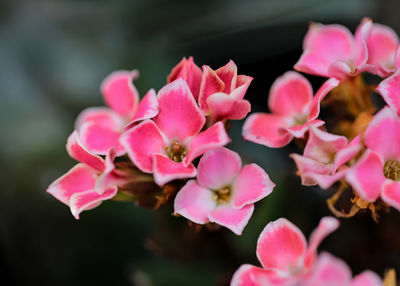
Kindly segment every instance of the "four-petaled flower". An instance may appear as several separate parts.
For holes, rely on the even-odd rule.
[[[382,282],[376,274],[370,271],[365,271],[352,280],[350,270],[344,262],[327,253],[323,253],[317,256],[317,249],[319,245],[326,236],[338,228],[339,223],[337,219],[330,217],[323,217],[317,228],[311,235],[308,247],[303,233],[293,224],[289,221],[283,218],[277,220],[269,223],[264,229],[258,238],[256,254],[259,261],[261,262],[262,268],[247,264],[242,265],[234,274],[231,282],[231,286],[261,286],[278,285],[293,286],[297,285],[312,286],[322,285],[341,286],[356,286],[362,285],[375,286],[382,285]]]
[[[345,164],[357,155],[361,148],[361,136],[359,135],[348,144],[346,137],[332,134],[321,130],[315,127],[311,127],[309,131],[309,137],[304,150],[303,156],[296,154],[289,155],[294,159],[301,177],[303,185],[309,186],[318,184],[320,187],[325,189],[330,187],[334,183],[342,178],[348,168],[343,164]]]
[[[237,65],[231,60],[224,66],[214,71],[208,66],[203,66],[203,72],[199,95],[198,102],[201,109],[205,114],[209,116],[211,122],[216,122],[220,120],[233,119],[242,119],[250,112],[251,106],[249,102],[243,99],[248,88],[253,78],[245,75],[237,75]]]
[[[240,235],[247,224],[254,210],[254,203],[269,195],[272,191],[275,185],[270,179],[268,175],[262,168],[255,164],[245,165],[243,168],[239,154],[222,147],[207,151],[199,161],[198,169],[197,180],[190,180],[186,184],[177,194],[174,204],[175,213],[179,214],[192,221],[199,224],[204,224],[210,222],[214,222],[228,228],[238,235]]]
[[[366,41],[372,27],[372,21],[366,17],[357,29],[354,37],[346,27],[339,25],[325,25],[317,23],[312,23],[304,39],[303,46],[303,53],[294,67],[297,71],[301,71],[307,73],[327,77],[334,77],[340,80],[348,76],[354,76],[364,71],[368,68],[368,53]]]
[[[294,137],[299,138],[303,138],[310,126],[320,126],[325,123],[317,118],[320,111],[320,102],[327,94],[330,91],[339,84],[338,80],[331,78],[324,83],[313,97],[312,88],[308,80],[298,73],[289,71],[275,81],[272,85],[268,101],[269,108],[273,113],[253,113],[247,118],[243,127],[243,137],[247,140],[270,147],[277,148],[287,145]]]
[[[187,84],[181,77],[173,82],[163,87],[158,93],[159,111],[158,115],[152,120],[147,120],[128,130],[121,137],[121,144],[125,147],[130,158],[135,165],[142,171],[146,173],[153,173],[154,179],[157,184],[162,185],[175,179],[180,179],[194,177],[196,176],[196,170],[194,166],[191,162],[196,158],[205,152],[213,148],[226,145],[230,140],[226,132],[222,122],[218,122],[204,131],[200,132],[204,126],[206,121],[205,117],[197,105]]]

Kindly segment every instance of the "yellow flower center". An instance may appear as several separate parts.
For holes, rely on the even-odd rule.
[[[230,201],[231,195],[231,188],[229,185],[218,190],[216,190],[214,191],[214,195],[213,197],[215,201],[216,201],[218,205],[225,204],[226,204]]]
[[[176,141],[172,143],[169,148],[167,147],[164,148],[166,153],[170,159],[171,159],[176,162],[182,162],[183,158],[187,155],[187,151],[183,145],[179,142]]]
[[[399,162],[395,160],[389,160],[385,162],[383,170],[384,176],[389,179],[396,181],[400,181],[400,162]]]

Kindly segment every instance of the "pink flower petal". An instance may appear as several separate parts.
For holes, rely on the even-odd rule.
[[[394,73],[394,74],[382,81],[380,83],[377,88],[377,89],[382,96],[386,103],[392,108],[396,110],[399,115],[400,113],[400,69]]]
[[[367,150],[354,166],[352,166],[346,174],[346,181],[351,184],[355,191],[364,199],[371,202],[375,201],[379,197],[383,187],[383,185],[386,180],[383,173],[383,163],[381,157],[376,153],[370,150]]]
[[[188,137],[196,135],[202,128],[205,123],[205,118],[195,101],[187,84],[184,80],[180,78],[169,84],[168,84],[161,89],[158,94],[159,108],[159,113],[154,119],[155,122],[168,138],[178,140],[182,142]]]
[[[354,277],[350,285],[351,286],[380,286],[384,285],[382,280],[381,279],[376,273],[369,270],[365,270],[367,271],[364,271],[358,275]]]
[[[367,147],[376,152],[382,156],[383,160],[394,159],[400,159],[400,120],[399,116],[388,107],[385,107],[378,112],[371,121],[368,126],[365,132],[365,143]]]
[[[198,101],[199,105],[201,109],[202,110],[207,113],[208,111],[207,98],[211,95],[217,92],[223,92],[225,89],[225,84],[212,69],[208,66],[203,66],[203,74],[200,89]]]
[[[226,64],[226,65],[220,68],[215,71],[216,75],[224,82],[224,89],[222,92],[229,94],[236,87],[237,75],[237,67],[235,63],[231,60]]]
[[[357,68],[356,74],[364,70],[366,65],[369,58],[369,51],[367,47],[367,41],[371,33],[373,26],[372,20],[368,18],[364,18],[356,30],[355,35],[355,48],[353,52],[353,60]]]
[[[311,24],[307,33],[304,39],[303,46],[304,51],[301,57],[294,67],[296,70],[316,75],[330,77],[329,68],[331,64],[340,61],[348,61],[352,54],[354,47],[354,42],[352,34],[344,26],[338,25],[325,25],[313,23]]]
[[[336,135],[326,132],[312,126],[309,131],[309,138],[306,144],[304,151],[304,156],[315,160],[321,163],[328,164],[333,163],[333,160],[336,153],[347,146],[347,138],[343,136]]]
[[[355,75],[357,72],[357,68],[344,61],[335,61],[337,62],[333,62],[329,67],[328,72],[330,76],[331,77],[342,80],[343,79],[348,75]]]
[[[315,175],[329,175],[332,170],[332,166],[324,164],[313,159],[293,153],[289,156],[295,161],[298,171],[298,172],[301,177],[302,181],[302,185],[308,186],[312,186],[318,184],[318,182],[315,177]]]
[[[77,193],[81,193],[90,190],[94,190],[95,183],[97,176],[97,171],[89,166],[82,163],[78,163],[80,164],[75,165],[72,169],[52,183],[46,191],[63,203],[69,206],[70,199],[73,194]]]
[[[390,27],[383,25],[377,24],[373,24],[371,32],[367,40],[368,56],[368,63],[377,67],[378,67],[378,75],[382,77],[387,77],[390,73],[394,72],[395,66],[395,55],[399,44],[399,40],[397,34]]]
[[[197,169],[198,173],[197,175],[197,179],[200,185],[209,189],[217,190],[232,184],[233,180],[240,171],[242,162],[240,157],[237,153],[230,150],[226,148],[220,147],[206,152],[200,160]]]
[[[115,111],[121,115],[127,117],[131,117],[135,111],[137,104],[139,100],[139,95],[132,81],[138,77],[138,73],[135,69],[134,71],[117,71],[112,73],[105,79],[101,85],[101,91],[103,95],[105,102]]]
[[[257,267],[247,264],[240,267],[234,274],[230,285],[233,286],[292,286],[296,285],[296,279],[281,277],[274,272]]]
[[[233,99],[239,100],[243,99],[251,82],[252,82],[253,78],[249,76],[243,75],[238,75],[237,78],[236,84],[236,88],[230,93],[230,97],[235,98]]]
[[[358,154],[362,147],[361,140],[361,135],[359,135],[353,139],[346,147],[342,149],[337,152],[334,161],[334,165],[333,172],[335,172],[343,165],[352,159]]]
[[[297,72],[289,71],[275,80],[271,88],[269,98],[269,107],[272,112],[278,115],[291,117],[302,116],[306,112],[311,101],[313,93],[311,85],[307,79]]]
[[[258,240],[256,253],[259,260],[265,269],[269,269],[279,271],[279,273],[290,275],[290,271],[293,269],[298,269],[303,266],[303,260],[306,250],[306,241],[301,231],[293,224],[289,221],[283,218],[281,218],[273,222],[268,223],[260,235]]]
[[[281,128],[286,128],[290,126],[290,122],[286,118],[272,114],[262,113],[252,113],[246,120],[243,127],[242,134],[245,139],[250,141],[256,143],[267,146],[267,147],[278,148],[282,147],[286,145],[292,140],[293,136],[287,132],[282,132]]]
[[[398,46],[398,47],[395,54],[395,68],[397,71],[400,67],[400,46]]]
[[[190,141],[189,146],[189,152],[185,157],[183,161],[185,165],[189,164],[196,158],[211,149],[228,144],[230,141],[229,137],[222,122],[217,122],[212,126],[198,134]]]
[[[320,244],[325,238],[327,236],[334,231],[339,227],[339,222],[336,218],[330,217],[323,217],[320,222],[318,226],[312,233],[309,240],[309,246],[306,253],[305,262],[305,266],[308,267],[312,267],[312,266],[317,255],[317,249]]]
[[[319,255],[315,268],[311,271],[313,272],[311,276],[307,281],[305,285],[310,286],[321,286],[319,285],[329,286],[348,285],[351,280],[351,272],[348,266],[341,260],[327,253],[323,253]]]
[[[386,203],[400,211],[400,182],[389,180],[388,179],[385,185],[384,185],[381,197]]]
[[[125,172],[120,171],[115,169],[114,161],[116,156],[115,150],[110,149],[105,159],[106,167],[103,173],[97,178],[94,190],[99,194],[102,194],[112,187],[122,185],[126,183],[131,179],[132,174],[128,174]]]
[[[208,97],[207,102],[209,109],[210,116],[212,117],[213,122],[220,121],[228,119],[232,119],[239,120],[244,118],[250,112],[251,108],[251,104],[246,100],[237,100],[227,94],[223,93],[215,93]]]
[[[101,194],[99,194],[93,190],[89,190],[84,192],[79,193],[75,193],[71,196],[70,201],[70,205],[71,211],[73,215],[76,219],[79,219],[79,216],[82,211],[91,209],[100,205],[102,201],[110,199],[117,194],[117,187],[113,186],[106,190]]]
[[[310,105],[309,112],[309,120],[313,120],[317,118],[319,116],[320,110],[320,104],[321,102],[330,91],[339,85],[340,81],[334,78],[331,78],[324,82],[324,83],[319,89],[316,93]]]
[[[233,208],[229,205],[223,205],[219,206],[208,215],[210,222],[214,222],[225,227],[229,229],[237,235],[241,235],[244,228],[247,224],[254,210],[254,204],[249,204],[251,205],[247,205],[240,209]]]
[[[126,152],[123,146],[119,143],[120,131],[116,131],[105,126],[99,125],[95,122],[88,122],[83,124],[79,130],[79,136],[82,143],[89,152],[101,155],[106,155],[110,148],[114,148],[118,157],[126,153]]]
[[[176,179],[183,179],[195,177],[197,173],[195,168],[193,164],[186,166],[181,162],[178,163],[162,155],[155,154],[153,158],[153,169],[154,175],[153,173],[154,180],[160,187],[169,182]]]
[[[79,136],[77,131],[75,130],[69,137],[67,141],[67,150],[69,155],[74,159],[82,163],[84,163],[97,170],[100,172],[103,172],[105,168],[105,163],[103,159],[101,157],[89,152],[82,144],[80,141]]]
[[[309,129],[309,128],[313,126],[315,127],[319,127],[325,124],[324,123],[324,122],[320,120],[316,119],[315,120],[311,120],[305,123],[305,124],[293,126],[291,127],[285,128],[285,131],[292,135],[293,137],[298,138],[304,138],[305,134]],[[282,133],[282,130],[278,130],[278,132]]]
[[[238,176],[235,180],[233,184],[233,193],[232,204],[234,208],[241,208],[245,205],[256,202],[262,199],[267,196],[272,192],[275,185],[270,179],[268,175],[262,168],[255,164],[251,164],[243,167]]]
[[[139,103],[131,122],[136,122],[142,120],[149,119],[155,117],[158,113],[159,111],[158,106],[158,102],[156,94],[154,90],[155,89],[150,89],[148,92]]]
[[[340,170],[332,175],[326,175],[313,173],[309,173],[304,175],[306,177],[308,176],[310,181],[311,180],[315,181],[317,185],[319,185],[322,189],[326,189],[330,188],[333,184],[337,182],[344,177],[348,169],[349,168],[345,168],[342,170]]]
[[[208,214],[216,207],[216,202],[213,197],[214,196],[213,192],[207,189],[202,187],[194,180],[189,180],[185,185],[178,193],[175,199],[174,204],[174,212],[181,215],[186,218],[194,222],[199,224],[203,224],[209,222],[208,218]]]
[[[122,134],[120,141],[127,151],[129,157],[135,165],[142,171],[146,173],[153,173],[153,154],[157,154],[162,152],[163,148],[167,145],[160,131],[153,121],[149,120],[146,120]]]
[[[230,286],[259,286],[260,284],[253,280],[253,269],[257,267],[248,264],[244,264],[239,267],[239,268],[234,274],[231,281]]]
[[[187,83],[196,101],[198,100],[202,75],[202,71],[194,62],[193,57],[189,57],[187,60],[185,57],[178,63],[178,65],[174,67],[170,73],[167,78],[167,83],[170,83],[179,78],[183,78]]]
[[[75,126],[78,131],[82,128],[83,125],[89,122],[95,122],[97,125],[102,126],[115,131],[122,131],[125,124],[123,118],[111,109],[104,107],[92,107],[86,109],[79,114],[76,121]]]

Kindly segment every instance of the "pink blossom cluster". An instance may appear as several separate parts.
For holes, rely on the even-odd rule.
[[[233,60],[215,71],[208,66],[198,67],[191,58],[184,58],[169,74],[166,85],[157,91],[150,89],[141,100],[133,81],[138,78],[138,71],[117,71],[108,76],[101,85],[101,92],[107,107],[93,107],[85,110],[77,117],[75,129],[67,141],[67,153],[78,162],[72,169],[52,183],[47,191],[70,208],[76,220],[82,211],[91,209],[128,188],[134,188],[138,178],[148,177],[162,193],[169,184],[178,188],[174,198],[174,214],[185,218],[197,224],[217,223],[240,236],[254,211],[254,204],[271,194],[275,186],[266,172],[256,164],[244,164],[239,154],[225,147],[231,140],[225,127],[227,120],[245,119],[251,108],[250,103],[243,98],[253,78],[239,74]],[[288,71],[274,82],[271,88],[268,101],[270,113],[253,113],[246,120],[243,127],[243,138],[273,148],[284,147],[294,139],[303,139],[304,153],[289,155],[295,162],[303,185],[329,188],[339,181],[352,187],[355,194],[369,205],[379,201],[400,210],[400,71],[399,40],[395,32],[388,27],[374,23],[369,19],[364,19],[353,36],[344,26],[312,24],[304,39],[303,53],[294,67],[298,71],[328,78],[314,94],[310,81],[298,72]],[[258,240],[256,253],[262,267],[244,264],[235,272],[230,285],[250,286],[261,285],[346,285],[350,286],[371,285],[382,285],[382,281],[377,274],[368,270],[354,277],[345,262],[327,253],[318,254],[317,249],[322,240],[339,226],[338,219],[325,216],[310,237],[308,246],[304,234],[293,224],[283,217],[266,225]],[[353,109],[351,128],[358,131],[355,135],[330,133],[320,115],[321,105],[334,93]],[[355,82],[366,71],[383,79],[376,89],[387,105],[375,114],[363,92]]]
[[[318,185],[326,190],[339,180],[350,184],[357,195],[367,203],[373,203],[379,198],[389,205],[400,210],[400,74],[399,38],[390,27],[374,23],[366,17],[357,28],[354,37],[345,26],[333,25],[311,24],[304,39],[302,55],[294,67],[297,71],[329,78],[314,95],[309,81],[299,73],[291,71],[276,79],[271,88],[268,100],[268,105],[271,113],[253,113],[247,118],[243,127],[243,137],[250,141],[270,147],[277,148],[285,146],[294,138],[307,140],[303,154],[290,154],[296,164],[303,186]],[[328,100],[330,92],[335,90],[340,94],[340,88],[354,89],[348,93],[357,98],[346,99],[344,94],[344,100],[363,101],[361,91],[356,88],[354,78],[364,72],[369,72],[383,79],[376,89],[388,105],[374,115],[370,110],[360,110],[360,113],[370,113],[371,120],[365,129],[355,136],[346,136],[329,133],[323,121],[319,118],[321,101]]]
[[[141,100],[133,81],[139,76],[137,71],[117,71],[108,76],[101,85],[101,92],[108,107],[92,107],[83,111],[76,120],[76,129],[68,139],[67,148],[69,155],[80,163],[66,174],[51,184],[47,191],[70,208],[74,216],[78,219],[80,212],[98,206],[102,201],[114,197],[120,188],[134,183],[138,176],[150,173],[155,183],[161,187],[176,180],[186,180],[197,176],[196,180],[191,180],[178,192],[175,202],[175,212],[197,223],[215,222],[228,228],[237,234],[241,233],[253,213],[254,203],[272,192],[274,185],[265,171],[255,164],[243,166],[239,154],[221,147],[231,142],[224,125],[227,119],[243,119],[250,110],[250,103],[243,98],[252,80],[251,76],[237,75],[237,67],[233,61],[214,71],[208,66],[204,66],[202,71],[191,58],[184,58],[171,72],[167,79],[167,84],[156,93],[151,88]],[[122,167],[117,162],[129,159],[132,164],[132,168]],[[192,163],[197,157],[202,157],[197,167]]]
[[[339,226],[338,220],[331,217],[324,217],[311,235],[308,245],[302,232],[292,223],[286,219],[281,218],[268,224],[261,233],[258,239],[256,253],[262,267],[259,267],[248,264],[242,265],[234,274],[231,282],[231,286],[268,286],[272,285],[299,286],[315,286],[319,285],[340,286],[379,286],[383,285],[381,278],[374,272],[367,270],[352,278],[351,271],[345,262],[337,258],[326,252],[317,255],[317,249],[322,240]]]

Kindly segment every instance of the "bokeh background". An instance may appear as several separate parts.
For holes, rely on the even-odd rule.
[[[74,165],[65,150],[66,139],[73,129],[74,119],[85,107],[103,105],[99,89],[102,79],[112,71],[119,69],[138,69],[142,75],[135,83],[142,95],[151,87],[158,89],[162,87],[171,68],[184,56],[194,56],[197,65],[207,64],[214,68],[224,65],[230,59],[235,60],[240,73],[255,77],[246,96],[252,104],[252,111],[265,111],[269,87],[275,78],[291,68],[300,56],[302,40],[310,21],[345,24],[353,31],[364,16],[370,16],[377,22],[389,25],[400,33],[399,2],[395,0],[306,0],[302,1],[280,0],[265,1],[169,0],[98,1],[80,0],[63,1],[45,0],[41,1],[1,0],[0,5],[0,225],[0,285],[227,285],[234,271],[243,263],[257,264],[255,253],[256,241],[260,232],[269,221],[285,216],[296,224],[308,236],[321,217],[330,214],[325,201],[333,192],[301,187],[299,178],[295,174],[295,165],[286,155],[297,150],[294,144],[279,150],[274,150],[241,140],[242,121],[234,122],[231,134],[233,142],[229,147],[239,152],[246,163],[256,162],[266,169],[277,186],[272,195],[256,205],[256,210],[241,238],[226,230],[214,231],[192,229],[183,218],[173,218],[171,205],[156,212],[126,203],[107,201],[94,210],[83,213],[79,222],[74,219],[67,208],[45,192],[48,185]],[[326,239],[320,248],[344,259],[356,274],[367,268],[374,270],[382,276],[387,268],[392,267],[400,271],[400,214],[392,209],[377,224],[366,214],[342,221],[342,227]],[[321,80],[309,77],[317,88]]]

